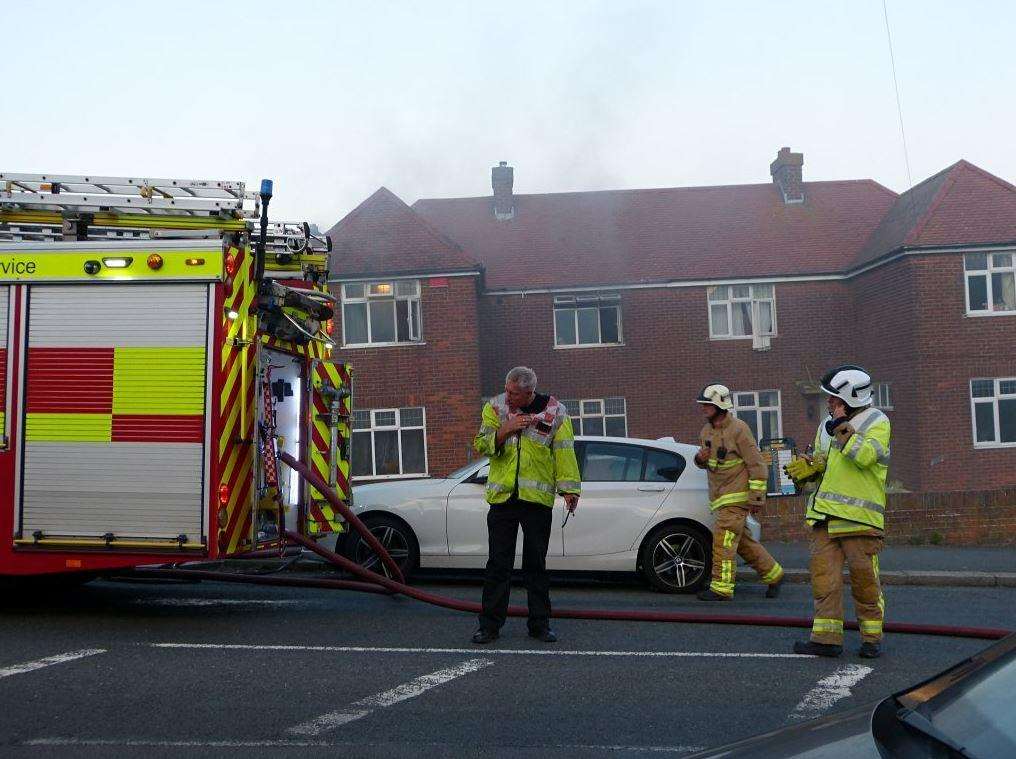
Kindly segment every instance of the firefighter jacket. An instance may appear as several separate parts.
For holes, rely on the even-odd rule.
[[[488,402],[483,409],[481,426],[474,440],[474,450],[491,458],[486,491],[487,502],[493,505],[506,502],[512,498],[553,507],[556,493],[580,495],[580,475],[574,448],[573,426],[564,405],[551,396],[537,396],[535,402],[518,413],[533,413],[535,420],[531,426],[505,439],[499,449],[496,444],[496,432],[515,412],[510,411],[505,395],[501,394]]]
[[[760,498],[764,498],[767,486],[768,470],[748,425],[728,413],[716,427],[707,422],[700,434],[700,446],[708,450],[709,458],[704,463],[695,458],[696,465],[708,471],[710,505],[713,510],[732,505],[747,505],[750,499],[761,504]],[[754,493],[755,499],[749,498]]]
[[[828,531],[831,536],[864,532],[880,534],[884,529],[884,515],[886,503],[885,487],[890,453],[890,423],[888,417],[879,410],[870,407],[854,413],[846,422],[839,425],[828,440],[828,451],[825,469],[813,499],[809,503],[806,518],[810,525],[828,519]],[[816,437],[816,451],[824,431],[821,427]]]

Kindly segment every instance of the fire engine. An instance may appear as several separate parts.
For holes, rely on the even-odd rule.
[[[305,224],[268,221],[271,181],[254,193],[242,182],[0,173],[0,576],[95,574],[144,565],[219,559],[283,547],[287,530],[314,539],[343,530],[343,520],[327,497],[278,460],[283,452],[310,467],[344,504],[349,502],[351,366],[330,358],[334,300],[327,288],[329,242]]]

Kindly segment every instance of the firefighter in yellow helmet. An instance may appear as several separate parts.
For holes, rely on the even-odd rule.
[[[713,384],[704,388],[696,401],[702,405],[706,423],[700,434],[700,449],[694,460],[696,465],[708,472],[710,505],[715,514],[713,531],[712,576],[710,586],[698,594],[699,599],[705,601],[731,600],[734,591],[737,555],[741,556],[759,575],[762,582],[768,585],[766,597],[777,598],[784,575],[783,569],[745,527],[748,514],[760,511],[765,501],[768,471],[748,424],[730,414],[733,407],[730,390],[725,385]]]
[[[857,365],[841,365],[826,373],[820,386],[828,396],[829,417],[818,427],[812,456],[794,458],[784,469],[800,485],[811,485],[806,517],[810,530],[810,569],[815,608],[811,638],[794,644],[795,653],[828,656],[842,654],[843,632],[843,564],[848,566],[852,594],[862,639],[859,656],[873,659],[880,655],[885,603],[879,580],[879,557],[884,541],[885,484],[887,476],[891,430],[888,416],[872,407],[871,376]]]

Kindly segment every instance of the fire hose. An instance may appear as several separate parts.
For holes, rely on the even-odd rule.
[[[322,493],[336,510],[367,544],[394,577],[389,577],[376,573],[345,557],[322,547],[313,541],[291,530],[284,532],[289,540],[320,556],[332,564],[357,577],[361,581],[309,578],[291,578],[275,576],[253,576],[233,573],[182,569],[160,569],[138,570],[134,576],[186,577],[231,582],[250,582],[267,585],[351,590],[381,594],[402,595],[421,602],[452,610],[477,614],[481,612],[481,604],[427,592],[407,585],[399,567],[369,529],[328,486],[320,476],[286,452],[279,452],[279,459],[298,472],[305,482]],[[554,618],[569,619],[711,624],[800,628],[811,629],[812,618],[766,615],[706,614],[693,612],[573,609],[564,608],[551,611]],[[925,635],[997,640],[1008,636],[1011,631],[1005,629],[890,622],[883,625],[886,633]],[[510,606],[508,616],[527,617],[528,611],[524,606]],[[845,620],[844,628],[858,630],[857,622]]]

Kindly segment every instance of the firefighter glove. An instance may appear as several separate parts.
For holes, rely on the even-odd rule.
[[[810,460],[804,457],[794,457],[784,468],[785,472],[796,482],[801,483],[806,482],[813,479],[824,471],[825,463],[823,459],[819,457]]]

